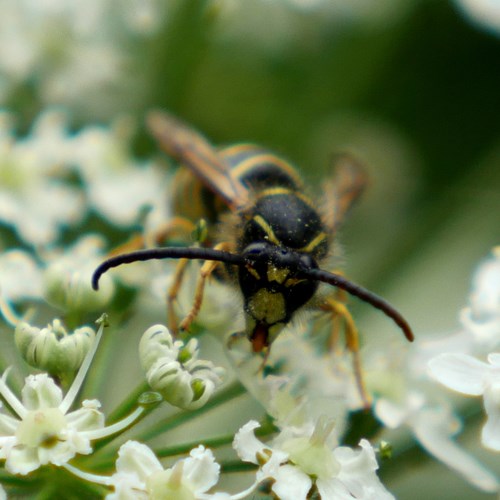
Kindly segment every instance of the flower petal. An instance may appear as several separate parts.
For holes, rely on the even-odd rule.
[[[272,491],[277,495],[280,500],[306,500],[307,494],[312,486],[312,482],[309,476],[303,472],[297,467],[290,465],[281,465],[276,471],[273,477],[275,481],[272,487]]]
[[[469,395],[480,395],[484,392],[485,386],[485,378],[490,368],[487,364],[476,359],[468,355],[457,353],[446,353],[437,356],[429,361],[428,366],[431,376],[450,389]]]
[[[482,444],[486,447],[496,451],[500,451],[500,381],[493,384],[485,391],[484,398],[484,404],[488,419],[482,430]]]
[[[500,486],[495,476],[474,458],[468,454],[453,441],[452,437],[454,424],[450,425],[451,417],[449,413],[441,408],[433,408],[420,411],[413,420],[413,426],[415,434],[417,438],[425,449],[449,467],[462,475],[472,484],[483,491],[490,492],[497,492]]]
[[[116,462],[116,468],[118,473],[128,474],[132,474],[139,478],[140,480],[145,481],[149,476],[155,472],[164,470],[157,457],[149,447],[141,443],[134,441],[128,441],[121,446],[118,454],[118,458]]]
[[[183,474],[190,482],[194,488],[196,493],[204,493],[218,482],[220,470],[220,465],[216,463],[212,452],[201,445],[191,451],[189,458],[185,459],[184,463]]]
[[[258,465],[257,454],[262,455],[266,448],[264,444],[257,439],[253,431],[261,426],[257,421],[251,420],[238,430],[234,438],[232,445],[241,460],[253,463]]]
[[[45,372],[37,375],[29,375],[26,379],[25,384],[22,390],[22,401],[27,410],[32,410],[50,408],[56,408],[62,403],[62,391],[55,383]]]

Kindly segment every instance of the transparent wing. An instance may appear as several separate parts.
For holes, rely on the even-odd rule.
[[[231,175],[231,171],[212,145],[198,132],[170,114],[162,111],[151,111],[147,117],[147,124],[152,134],[156,139],[163,150],[169,155],[192,170],[208,188],[223,199],[231,209],[236,210],[245,205],[248,200],[248,192],[244,185]]]
[[[322,205],[325,223],[330,227],[332,232],[336,231],[341,224],[352,207],[364,191],[368,183],[368,179],[365,168],[357,158],[347,153],[343,153],[334,158],[333,163],[334,173],[325,183]]]

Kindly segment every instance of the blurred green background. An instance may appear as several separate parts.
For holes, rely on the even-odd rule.
[[[491,16],[491,25],[477,23],[457,2],[436,0],[324,1],[249,0],[229,1],[178,0],[155,3],[159,13],[155,28],[146,36],[122,30],[112,10],[105,24],[122,54],[118,68],[103,82],[71,92],[40,92],[46,78],[64,64],[65,51],[59,46],[49,48],[44,55],[45,69],[39,67],[9,85],[1,95],[1,105],[17,113],[25,130],[40,111],[52,104],[68,108],[74,129],[97,121],[107,124],[120,115],[132,115],[140,124],[146,111],[154,107],[167,108],[202,130],[216,145],[251,140],[278,151],[296,165],[316,191],[321,191],[321,180],[330,174],[332,154],[348,148],[361,156],[369,169],[372,186],[341,234],[347,275],[391,300],[408,317],[419,337],[458,329],[458,310],[466,304],[471,275],[477,263],[500,241],[500,30],[493,29],[500,21]],[[387,477],[387,487],[403,499],[428,497],[439,498],[486,498],[441,466],[411,463],[395,477]],[[379,334],[400,335],[364,305],[353,305],[362,329],[376,339]],[[150,155],[155,148],[142,129],[134,146],[139,155]],[[498,470],[497,457],[485,453],[483,459]],[[477,429],[470,432],[472,441],[477,441]],[[113,9],[121,8],[119,2],[108,2]],[[92,58],[85,70],[93,73]],[[8,72],[0,72],[0,78],[9,79]]]

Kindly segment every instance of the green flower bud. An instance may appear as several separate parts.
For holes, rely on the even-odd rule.
[[[81,311],[89,312],[102,310],[110,301],[114,293],[114,285],[110,277],[106,275],[101,278],[98,292],[91,287],[91,277],[93,272],[102,259],[100,255],[100,239],[92,237],[87,237],[76,245],[71,251],[64,255],[57,257],[46,269],[43,276],[43,282],[47,301],[56,307],[68,312]]]
[[[185,409],[196,409],[202,407],[209,399],[222,380],[223,368],[215,367],[212,362],[198,359],[198,344],[196,339],[191,339],[186,345],[181,341],[174,341],[167,328],[162,325],[155,325],[147,330],[141,339],[139,351],[141,363],[145,372],[148,383],[153,390],[161,394],[164,400],[175,406]]]
[[[95,333],[93,329],[85,326],[77,329],[73,332],[68,333],[59,319],[54,319],[52,323],[42,329],[32,326],[25,322],[19,323],[15,329],[15,343],[22,356],[29,365],[59,377],[65,374],[71,374],[77,371],[95,338]]]

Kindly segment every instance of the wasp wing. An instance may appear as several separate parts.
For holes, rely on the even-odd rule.
[[[365,168],[358,159],[348,153],[343,153],[335,156],[333,161],[334,173],[332,177],[326,181],[324,191],[322,207],[325,222],[333,233],[337,230],[354,204],[365,190],[368,180]]]
[[[199,133],[175,117],[168,113],[160,111],[151,111],[147,117],[147,125],[163,150],[169,155],[192,170],[208,188],[223,199],[232,210],[237,210],[246,204],[248,200],[248,192],[244,185],[231,175],[231,171],[212,145]]]

